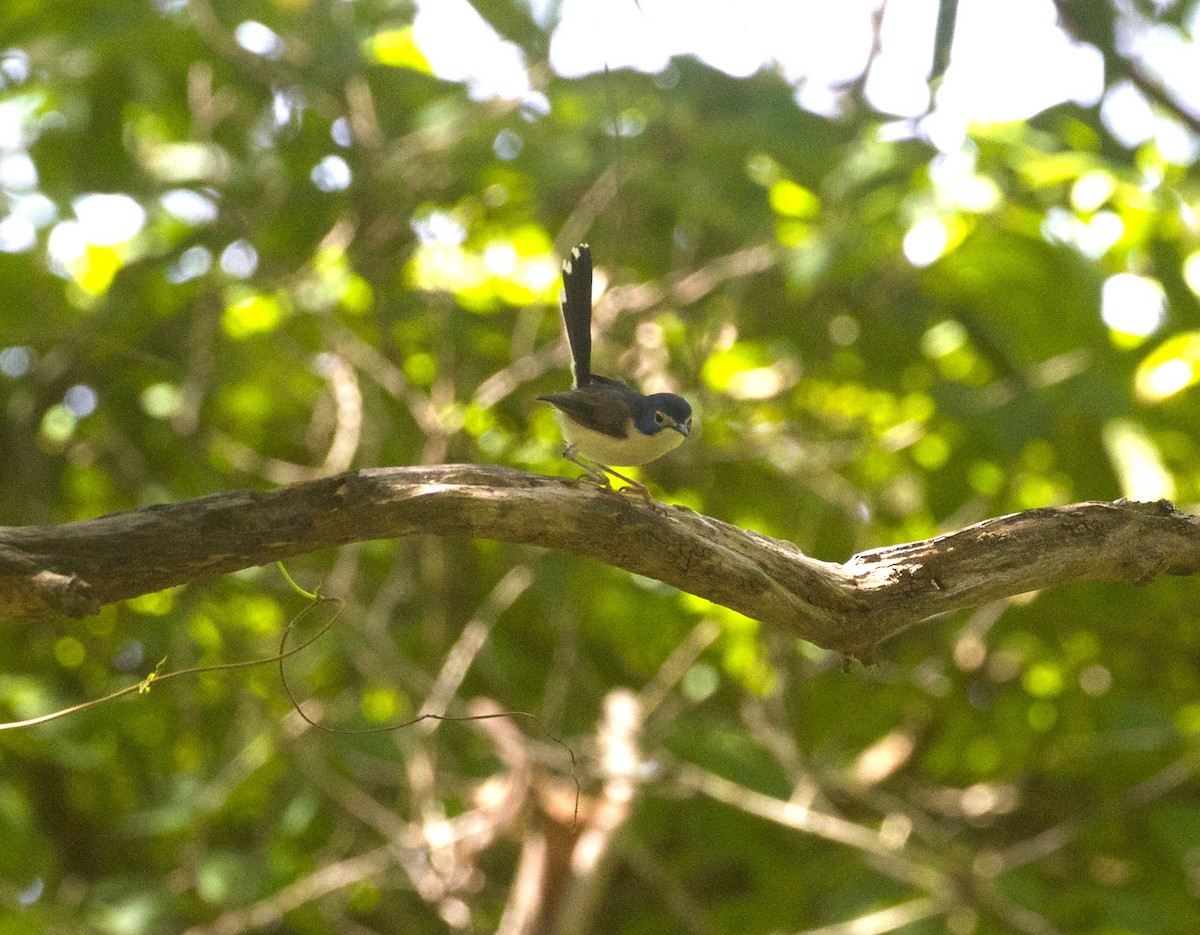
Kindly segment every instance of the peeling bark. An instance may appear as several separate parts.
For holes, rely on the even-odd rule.
[[[655,505],[573,481],[490,466],[441,465],[361,470],[264,491],[234,491],[49,527],[0,527],[0,618],[18,620],[47,615],[83,616],[115,601],[348,542],[423,534],[485,538],[567,551],[656,579],[793,633],[822,647],[865,658],[886,637],[930,616],[1030,591],[1087,580],[1122,580],[1144,585],[1160,573],[1190,575],[1200,570],[1200,518],[1177,511],[1170,503],[1092,502],[1038,509],[992,519],[926,540],[863,552],[840,564],[811,559],[792,544],[677,507]]]

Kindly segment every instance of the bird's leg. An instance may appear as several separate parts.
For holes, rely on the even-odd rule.
[[[642,497],[647,506],[655,506],[648,487],[622,474],[607,466],[603,466],[604,471],[621,480],[630,485],[629,487],[623,489],[621,492],[631,491]]]
[[[585,471],[585,478],[591,480],[603,489],[621,493],[631,492],[642,497],[647,506],[658,509],[658,505],[653,499],[648,488],[639,482],[634,480],[607,466],[597,463],[588,463],[577,458],[577,445],[571,444],[563,451],[563,457]],[[612,485],[607,475],[611,475],[626,483],[630,486],[617,491]]]
[[[563,457],[585,471],[585,477],[605,489],[611,489],[611,483],[603,471],[592,465],[580,460],[576,457],[577,445],[571,444],[563,451]]]

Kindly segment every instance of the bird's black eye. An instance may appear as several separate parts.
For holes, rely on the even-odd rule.
[[[666,420],[666,416],[660,411],[656,411],[654,416],[655,422],[659,425],[665,424]]]
[[[692,425],[692,421],[693,421],[692,417],[688,417],[685,423],[685,426],[689,428],[689,430]]]

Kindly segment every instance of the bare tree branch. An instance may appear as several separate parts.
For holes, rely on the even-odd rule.
[[[105,604],[331,546],[418,534],[485,538],[567,551],[668,583],[833,650],[868,658],[879,642],[926,617],[1034,590],[1088,580],[1124,580],[1144,585],[1160,573],[1187,575],[1200,571],[1200,518],[1177,511],[1170,503],[1092,502],[1033,510],[992,519],[927,540],[862,553],[841,564],[811,559],[792,544],[677,507],[647,507],[641,501],[575,481],[480,464],[367,469],[263,491],[234,491],[51,527],[0,527],[0,618],[23,619],[48,614],[94,614]]]

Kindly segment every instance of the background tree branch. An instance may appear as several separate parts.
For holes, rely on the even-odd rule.
[[[261,492],[237,491],[132,510],[60,526],[0,527],[0,616],[19,619],[50,613],[84,615],[118,600],[349,542],[416,535],[470,536],[563,550],[661,581],[791,632],[822,647],[860,656],[901,629],[934,615],[1037,589],[1100,578],[1145,583],[1161,573],[1194,574],[1200,567],[1200,520],[1166,503],[1090,502],[1034,510],[996,518],[926,540],[859,553],[841,565],[807,557],[795,545],[677,507],[646,508],[640,501],[572,481],[496,467],[458,464],[356,471]]]

